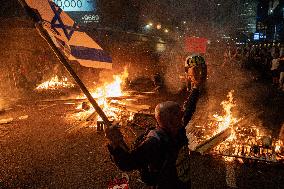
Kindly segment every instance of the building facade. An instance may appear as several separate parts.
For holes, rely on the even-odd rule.
[[[284,0],[260,0],[258,4],[257,11],[257,17],[256,32],[254,36],[254,40],[256,41],[265,42],[284,42]]]
[[[139,26],[138,27],[139,13],[139,7],[130,0],[77,0],[73,1],[67,0],[53,0],[59,6],[75,20],[78,24],[87,26],[88,27],[103,28],[111,30],[128,31],[137,31]]]
[[[247,43],[248,42],[250,42],[256,30],[256,19],[257,1],[255,0],[241,0],[240,3],[240,9],[239,13],[238,18],[241,22],[241,24],[236,28],[238,33],[239,41]]]

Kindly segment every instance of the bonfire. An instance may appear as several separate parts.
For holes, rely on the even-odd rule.
[[[120,97],[125,95],[127,94],[122,91],[122,88],[124,84],[124,82],[128,76],[128,70],[125,68],[123,73],[119,74],[113,76],[112,81],[107,82],[96,88],[91,90],[91,94],[94,99],[96,99],[96,100],[98,104],[102,109],[103,110],[110,121],[119,120],[124,120],[121,118],[126,116],[123,114],[125,114],[123,109],[116,107],[110,105],[114,103],[117,104],[125,105],[124,104],[123,102],[119,102],[114,98],[116,97]],[[102,121],[101,117],[97,114],[94,108],[89,104],[88,103],[87,108],[82,107],[82,103],[76,108],[79,110],[85,109],[83,110],[85,111],[81,111],[75,114],[73,117],[78,120],[93,120],[94,124],[90,125],[90,127],[97,127],[97,124],[102,122]],[[132,119],[134,114],[128,113],[127,117],[129,117],[126,119]],[[83,96],[78,96],[77,99],[84,99],[87,97]]]
[[[262,161],[275,162],[284,158],[283,153],[284,146],[282,141],[278,140],[273,140],[272,138],[265,129],[255,123],[250,123],[247,118],[235,118],[232,112],[232,108],[236,107],[233,96],[234,91],[230,91],[227,96],[228,100],[224,100],[221,104],[225,113],[224,115],[213,114],[213,119],[209,120],[203,125],[199,125],[195,122],[190,123],[189,134],[195,145],[189,147],[195,150],[204,153],[210,153],[210,154],[223,156],[227,161],[231,161],[237,158],[242,158],[258,160]]]

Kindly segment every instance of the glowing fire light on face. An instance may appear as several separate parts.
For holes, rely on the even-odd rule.
[[[63,77],[59,78],[58,76],[55,76],[53,77],[49,80],[42,83],[36,87],[36,90],[53,90],[65,88],[73,88],[75,85],[73,83],[69,82],[67,78],[65,77]]]

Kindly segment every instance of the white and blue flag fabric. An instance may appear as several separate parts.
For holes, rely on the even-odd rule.
[[[78,61],[82,66],[96,68],[112,69],[112,59],[109,54],[104,51],[93,39],[84,32],[77,30],[79,29],[75,22],[58,6],[51,0],[25,0],[28,6],[33,9],[36,9],[40,15],[42,20],[42,24],[43,28],[47,31],[53,42],[68,59],[72,61]]]

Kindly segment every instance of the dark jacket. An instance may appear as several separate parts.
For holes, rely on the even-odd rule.
[[[139,169],[143,167],[148,166],[153,170],[155,170],[160,173],[155,188],[160,189],[179,189],[188,188],[187,183],[180,181],[177,175],[176,162],[178,155],[179,151],[183,146],[188,145],[188,140],[186,134],[185,127],[190,120],[196,108],[196,104],[198,99],[199,93],[197,89],[193,89],[184,104],[184,112],[183,123],[180,123],[184,126],[180,130],[176,138],[171,138],[164,130],[156,128],[149,133],[146,138],[139,146],[134,149],[130,151],[125,151],[119,147],[115,149],[109,146],[109,150],[116,165],[123,171],[129,171]],[[155,133],[160,133],[166,137],[154,137]],[[167,138],[167,141],[160,139],[158,138]]]

